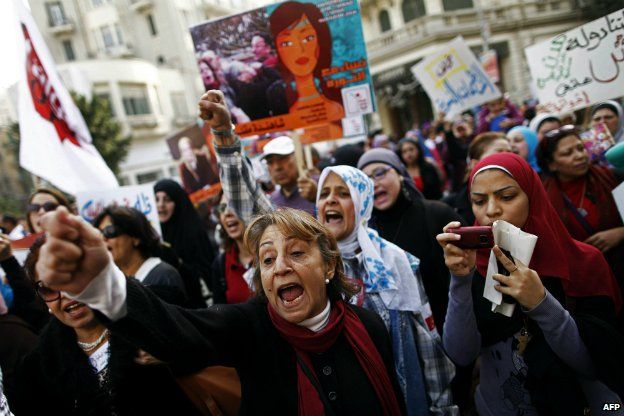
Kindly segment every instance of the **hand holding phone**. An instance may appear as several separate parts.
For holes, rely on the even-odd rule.
[[[490,226],[474,226],[470,227],[463,227],[448,229],[447,232],[456,234],[461,236],[460,240],[453,241],[452,244],[462,249],[473,249],[492,248],[494,245],[494,239],[492,229]]]

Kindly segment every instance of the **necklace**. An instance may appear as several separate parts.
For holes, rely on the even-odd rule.
[[[104,339],[108,334],[109,333],[108,329],[105,329],[97,340],[93,342],[89,343],[78,341],[77,342],[79,346],[83,351],[87,352],[92,350],[96,348]]]

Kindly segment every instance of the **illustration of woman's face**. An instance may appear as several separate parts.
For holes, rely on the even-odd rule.
[[[319,53],[319,46],[317,33],[305,14],[297,21],[296,21],[278,34],[276,40],[278,53],[281,60],[288,70],[296,76],[304,76],[312,73],[318,61]]]

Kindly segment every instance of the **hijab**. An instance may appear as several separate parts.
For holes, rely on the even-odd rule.
[[[538,145],[538,138],[536,132],[527,127],[523,126],[516,126],[509,130],[507,134],[508,136],[516,132],[520,132],[524,138],[524,139],[527,144],[528,150],[527,161],[534,170],[539,173],[540,169],[537,162],[536,149]]]
[[[529,201],[529,216],[522,230],[528,233],[538,236],[538,238],[529,267],[537,272],[542,278],[549,277],[560,279],[566,296],[574,297],[605,296],[611,298],[617,312],[621,309],[622,301],[618,285],[608,264],[600,251],[593,246],[574,240],[570,235],[553,207],[548,201],[548,197],[539,177],[524,159],[512,153],[498,153],[482,159],[472,170],[469,183],[471,186],[477,173],[490,169],[500,169],[517,181],[522,190],[527,194]],[[477,255],[477,269],[482,276],[486,275],[489,256],[489,250],[478,250]]]
[[[604,102],[600,103],[593,108],[591,113],[592,117],[598,110],[606,108],[614,112],[618,118],[618,123],[616,129],[616,131],[613,135],[615,142],[618,143],[624,138],[624,112],[620,104],[613,100],[609,100]]]
[[[399,175],[403,177],[403,185],[411,197],[418,198],[423,198],[422,193],[417,188],[413,180],[409,174],[405,166],[396,153],[388,149],[382,148],[375,148],[365,152],[359,160],[356,167],[361,170],[366,166],[372,163],[382,163],[394,168]]]
[[[529,125],[529,129],[530,129],[537,134],[538,131],[540,127],[544,122],[549,121],[559,121],[560,123],[560,119],[555,115],[550,113],[539,113],[530,121]]]
[[[376,231],[368,227],[368,222],[371,217],[373,207],[374,185],[371,179],[360,170],[349,166],[326,167],[320,175],[317,193],[317,206],[323,185],[329,174],[334,173],[340,177],[348,187],[354,207],[355,215],[355,226],[350,235],[337,243],[342,255],[354,255],[361,249],[363,265],[366,273],[363,279],[366,293],[378,293],[387,308],[393,310],[419,311],[422,303],[427,301],[420,298],[418,284],[410,263],[419,262],[415,257],[409,254],[394,244],[381,238]]]
[[[203,277],[207,277],[210,271],[213,255],[207,233],[199,216],[183,188],[175,181],[168,179],[164,179],[157,182],[154,187],[154,192],[165,192],[175,204],[174,210],[169,220],[160,223],[164,240],[172,246],[177,255]]]

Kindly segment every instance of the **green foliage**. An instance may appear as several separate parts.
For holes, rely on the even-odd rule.
[[[82,114],[91,134],[94,145],[111,170],[116,174],[119,172],[119,164],[123,161],[127,154],[132,140],[131,136],[123,136],[121,133],[121,126],[114,117],[112,113],[109,101],[105,98],[93,94],[91,101],[89,101],[83,96],[72,92],[72,97],[78,108]]]

